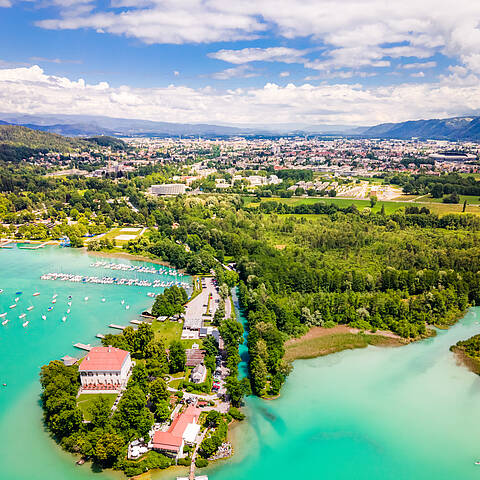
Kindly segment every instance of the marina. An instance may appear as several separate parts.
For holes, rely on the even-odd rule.
[[[157,269],[153,267],[144,266],[136,265],[132,265],[120,263],[115,263],[99,261],[94,263],[90,264],[90,267],[95,268],[101,268],[113,270],[128,271],[158,275],[183,276],[184,274],[173,269],[167,268],[163,268]]]

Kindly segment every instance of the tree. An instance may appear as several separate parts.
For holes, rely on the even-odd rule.
[[[205,420],[205,423],[207,427],[212,428],[217,427],[222,420],[222,416],[220,412],[216,410],[212,410],[208,412],[208,413]]]
[[[95,427],[100,428],[104,428],[108,422],[111,413],[111,409],[107,400],[104,396],[100,396],[91,403],[89,410],[91,418],[91,424]]]
[[[124,444],[124,440],[120,435],[113,433],[104,433],[97,442],[95,446],[95,451],[94,455],[97,460],[104,464],[109,465],[113,464],[113,463],[120,454],[123,448]]]
[[[136,364],[133,368],[129,383],[130,384],[138,386],[145,393],[147,393],[149,388],[148,383],[148,375],[144,364]]]
[[[161,401],[165,401],[169,396],[166,383],[162,378],[158,378],[150,384],[150,401],[155,405]]]
[[[160,400],[156,405],[155,414],[155,418],[160,422],[164,422],[168,420],[170,416],[170,410],[166,401],[164,400]]]
[[[170,345],[169,354],[169,367],[170,373],[176,373],[181,372],[185,370],[186,362],[186,354],[185,349],[182,343],[178,341],[172,341]]]
[[[375,196],[370,196],[370,207],[372,208],[376,205],[377,201],[377,197]]]

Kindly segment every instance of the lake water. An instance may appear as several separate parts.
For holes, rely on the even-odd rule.
[[[38,380],[40,367],[51,360],[60,358],[66,354],[79,357],[83,353],[72,346],[76,342],[96,344],[101,342],[94,337],[98,333],[119,333],[107,327],[111,323],[126,325],[140,313],[152,305],[153,299],[147,296],[147,292],[164,290],[147,287],[132,287],[116,285],[101,285],[39,280],[42,273],[59,272],[88,275],[136,278],[152,281],[159,278],[165,281],[175,280],[174,276],[118,271],[90,267],[91,263],[102,260],[126,264],[145,264],[122,259],[108,259],[86,254],[80,251],[48,247],[40,250],[0,249],[0,289],[4,289],[0,296],[0,313],[7,312],[8,324],[0,327],[0,479],[23,480],[75,480],[111,478],[113,473],[93,474],[88,465],[80,467],[74,465],[73,457],[60,451],[43,429],[41,409],[39,403],[40,386]],[[47,313],[54,294],[59,295],[52,311]],[[9,309],[16,297],[19,297],[17,308]],[[21,327],[25,320],[31,321],[26,328]],[[23,312],[27,314],[25,319],[18,319]],[[146,264],[159,269],[160,265]],[[71,308],[67,305],[71,294]],[[34,306],[33,310],[27,311],[28,306]],[[33,296],[33,292],[40,292],[39,296]],[[42,321],[42,314],[48,317]],[[68,307],[72,311],[67,316]],[[62,322],[64,315],[68,320]]]
[[[478,433],[480,429],[480,378],[457,364],[448,347],[455,342],[480,332],[480,309],[474,308],[449,331],[439,331],[437,337],[400,348],[374,348],[343,352],[326,357],[296,362],[278,400],[267,402],[252,398],[247,399],[248,420],[234,429],[236,455],[205,470],[212,480],[281,480],[303,478],[341,480],[392,479],[441,480],[480,478],[480,468],[473,464],[480,456]],[[18,250],[0,250],[0,313],[6,310],[11,321],[6,327],[0,326],[0,480],[102,480],[119,477],[112,473],[93,473],[88,465],[76,467],[70,454],[62,453],[43,430],[38,402],[38,373],[40,366],[51,359],[78,352],[71,345],[76,342],[95,343],[94,334],[108,331],[107,325],[112,322],[124,325],[153,302],[146,294],[149,288],[83,285],[38,280],[42,272],[57,271],[99,274],[100,270],[88,268],[90,263],[98,259],[75,251],[50,248],[36,251]],[[31,321],[27,328],[22,328],[18,315],[30,304],[36,306],[27,316]],[[59,300],[46,320],[40,319],[55,292]],[[73,296],[71,313],[64,324],[60,319],[65,313],[68,294]],[[18,290],[24,291],[16,309],[8,310]],[[153,474],[154,478],[175,479],[176,471]],[[127,312],[120,302],[122,298],[132,307]],[[38,298],[30,295],[35,291],[42,293]],[[152,275],[137,275],[151,280]],[[118,258],[117,263],[131,263]]]

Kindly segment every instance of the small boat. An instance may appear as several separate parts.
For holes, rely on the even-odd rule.
[[[9,319],[5,319],[2,323],[2,325],[6,326],[5,325],[9,322]]]
[[[41,294],[39,292],[35,292],[34,294],[33,292],[33,296],[38,296]]]
[[[480,461],[476,461],[475,464],[476,465],[480,465]]]
[[[130,307],[129,305],[126,305],[125,309],[126,308],[127,311]]]
[[[26,321],[21,325],[25,328],[29,323],[29,321]]]
[[[30,311],[34,309],[34,306],[29,306],[27,309],[27,311]]]
[[[68,302],[67,305],[70,306],[71,306],[72,302]]]
[[[53,310],[53,306],[49,306],[51,307],[48,307],[48,311],[49,311]]]
[[[57,298],[58,294],[54,294],[52,298],[53,299]]]
[[[102,302],[106,302],[104,301],[107,299],[103,298],[101,300]]]
[[[3,289],[0,289],[0,293],[3,293]]]
[[[19,295],[20,295],[24,292],[21,291],[18,291],[14,294]]]
[[[19,314],[19,319],[22,319],[26,317],[26,314],[24,313],[20,315]]]
[[[16,307],[18,305],[14,304],[12,305],[8,308],[12,309]]]
[[[69,314],[71,310],[69,309],[67,309],[66,313]]]
[[[54,304],[56,303],[56,299],[53,299],[51,303]]]
[[[0,318],[4,317],[8,314],[6,312],[1,314],[0,313]]]
[[[19,300],[19,297],[16,297],[14,301],[15,301],[16,304]]]
[[[70,295],[69,294],[68,299],[72,299],[72,296]]]
[[[121,302],[122,306],[125,302],[125,300],[122,299]]]
[[[67,318],[66,316],[63,316],[62,319],[63,322],[65,322]]]
[[[84,298],[84,301],[88,301],[89,297],[88,296]]]
[[[42,315],[42,319],[45,320],[46,320],[47,316],[46,318],[46,315]]]

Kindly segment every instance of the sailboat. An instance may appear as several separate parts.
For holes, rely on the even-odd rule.
[[[1,314],[0,313],[0,318],[4,317],[8,314],[6,312]]]
[[[63,316],[62,319],[63,322],[65,322],[67,318],[66,316]]]
[[[34,309],[34,306],[29,306],[27,309],[27,311],[30,311]]]
[[[33,296],[38,296],[41,294],[39,292],[35,292],[34,294],[33,292]]]
[[[5,325],[9,322],[9,319],[5,319],[2,323],[2,325],[6,326]]]
[[[126,308],[127,311],[130,307],[129,305],[126,305],[125,309]]]
[[[19,319],[22,319],[26,317],[26,314],[24,313],[20,315],[19,314]]]
[[[70,313],[70,309],[67,309],[66,313],[69,314]]]
[[[88,301],[89,297],[88,296],[83,299],[86,301]]]
[[[46,320],[47,316],[46,318],[46,315],[42,315],[42,319],[45,320]]]
[[[29,323],[29,321],[26,321],[21,325],[25,328]]]

